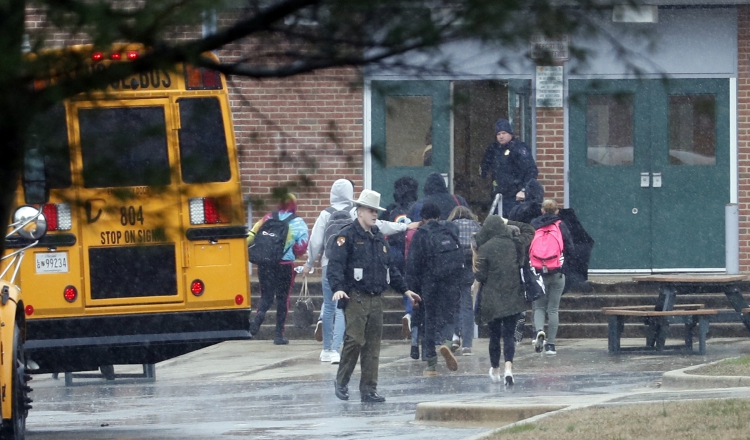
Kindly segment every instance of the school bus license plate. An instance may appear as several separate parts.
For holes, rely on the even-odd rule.
[[[36,260],[36,274],[57,273],[67,273],[69,270],[68,257],[67,252],[53,252],[51,253],[39,253],[35,254]]]

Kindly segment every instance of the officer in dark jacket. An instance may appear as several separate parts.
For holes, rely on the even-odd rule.
[[[413,221],[417,221],[421,220],[420,211],[423,205],[427,203],[433,203],[439,207],[440,213],[440,220],[447,220],[450,213],[456,206],[460,205],[468,207],[468,204],[462,196],[450,194],[443,177],[438,171],[428,174],[423,187],[424,198],[418,201],[413,205],[409,214],[409,218]]]
[[[363,190],[355,204],[357,208],[357,220],[342,230],[337,237],[329,258],[327,273],[329,283],[334,294],[333,301],[340,301],[339,306],[345,303],[346,330],[344,344],[335,384],[335,394],[339,399],[348,400],[348,383],[357,361],[361,356],[361,369],[360,390],[362,402],[384,402],[385,398],[377,393],[378,366],[383,323],[383,306],[382,293],[390,286],[418,303],[421,297],[409,290],[399,270],[390,263],[387,243],[375,224],[380,206],[380,194],[371,190]]]
[[[485,152],[480,169],[481,177],[485,178],[489,175],[492,179],[492,194],[493,200],[498,193],[502,194],[502,200],[503,216],[507,217],[518,201],[525,199],[527,186],[530,180],[538,177],[538,170],[529,148],[526,144],[514,137],[511,125],[508,120],[500,118],[494,125],[497,141],[489,145]]]
[[[463,261],[456,262],[461,265],[450,270],[435,263],[432,236],[444,231],[453,236],[455,244],[459,243],[457,226],[451,222],[440,221],[440,208],[434,203],[425,203],[421,209],[422,225],[414,234],[410,245],[407,263],[407,283],[410,289],[418,291],[423,299],[425,311],[425,335],[423,339],[423,349],[428,365],[424,372],[425,377],[433,377],[437,375],[436,363],[437,365],[436,341],[441,341],[440,353],[445,359],[447,368],[452,371],[458,370],[457,362],[450,348],[451,340],[455,327],[454,318],[458,309],[461,277],[463,270]],[[463,250],[458,246],[458,260],[463,260]],[[437,237],[449,237],[445,234]]]

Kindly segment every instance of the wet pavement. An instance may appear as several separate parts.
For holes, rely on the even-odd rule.
[[[491,424],[452,419],[442,423],[415,421],[417,406],[441,405],[460,409],[487,408],[491,410],[530,405],[585,406],[589,404],[748,396],[747,387],[722,390],[671,390],[660,387],[663,372],[750,353],[750,338],[709,340],[706,357],[673,353],[608,355],[606,340],[597,339],[558,341],[558,356],[535,354],[528,339],[517,349],[514,370],[517,385],[511,388],[492,383],[487,375],[489,364],[486,338],[475,341],[473,357],[459,356],[459,370],[451,373],[440,364],[438,378],[421,377],[425,362],[410,360],[407,342],[384,342],[381,357],[379,392],[388,399],[384,404],[364,404],[359,402],[357,369],[350,384],[351,401],[342,402],[333,395],[336,366],[317,361],[321,345],[313,341],[293,341],[287,346],[275,346],[269,341],[233,341],[215,346],[156,365],[156,382],[120,379],[110,382],[100,379],[74,379],[74,385],[66,387],[62,378],[56,381],[48,375],[36,376],[32,382],[34,405],[27,422],[27,439],[272,439],[375,438],[420,439],[475,437],[490,430]],[[117,373],[140,373],[140,366],[117,366]],[[638,344],[636,340],[622,342]]]

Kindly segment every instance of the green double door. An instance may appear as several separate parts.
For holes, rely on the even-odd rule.
[[[569,147],[569,186],[570,204],[587,230],[596,242],[591,256],[590,269],[687,270],[725,268],[725,208],[730,196],[729,105],[729,84],[727,79],[675,80],[618,80],[604,81],[570,80]]]
[[[403,176],[414,177],[419,183],[420,191],[427,176],[433,172],[439,172],[448,178],[450,171],[451,101],[449,81],[372,81],[372,120],[372,189],[381,193],[381,205],[386,206],[393,201],[393,182]]]

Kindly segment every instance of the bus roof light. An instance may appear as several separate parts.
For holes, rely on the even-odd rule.
[[[95,61],[99,61],[103,60],[104,56],[105,55],[101,52],[94,52],[92,55],[92,60]]]
[[[137,59],[139,55],[137,51],[128,51],[127,54],[127,59],[130,60],[135,60]]]
[[[25,314],[28,316],[31,316],[34,312],[34,307],[31,305],[27,305],[24,310],[25,310]]]
[[[121,54],[119,53],[113,53],[111,54],[110,55],[110,59],[116,61],[121,59]]]
[[[222,87],[220,74],[218,71],[207,69],[203,69],[203,85],[205,89],[219,89]]]
[[[203,81],[201,71],[201,69],[191,65],[185,64],[185,81],[187,89],[203,89]]]
[[[240,294],[239,294],[235,296],[235,301],[236,305],[242,305],[244,301],[244,297]]]

